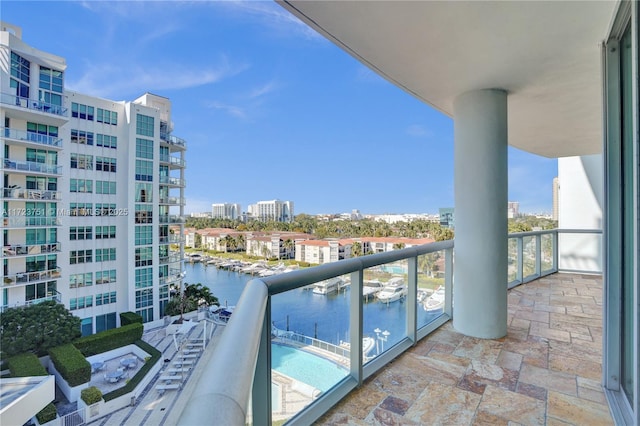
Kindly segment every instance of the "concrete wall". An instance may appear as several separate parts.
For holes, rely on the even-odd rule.
[[[559,229],[602,229],[603,225],[602,213],[603,209],[603,171],[601,154],[588,156],[559,158],[558,162]],[[602,235],[578,234],[565,234],[559,236],[559,268],[589,272],[602,272]]]

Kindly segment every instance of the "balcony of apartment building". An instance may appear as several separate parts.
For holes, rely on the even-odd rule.
[[[638,424],[640,408],[637,283],[638,269],[637,183],[638,111],[638,1],[602,2],[310,2],[289,0],[277,3],[391,83],[454,119],[455,241],[441,242],[331,263],[313,268],[251,281],[247,285],[220,340],[209,348],[195,371],[200,380],[184,392],[184,410],[174,410],[176,423],[267,424],[283,418],[291,424],[329,423],[336,424],[592,424]],[[563,250],[582,261],[581,243],[571,244],[560,237],[580,235],[578,223],[588,212],[569,200],[566,206],[575,213],[567,222],[573,228],[507,236],[508,146],[551,158],[599,156],[597,169],[583,186],[583,193],[597,197],[600,215],[594,227],[605,234],[590,255],[601,270],[568,271],[561,264]],[[273,326],[272,308],[280,295],[336,276],[350,279],[347,309],[348,327],[344,341],[332,345]],[[363,284],[381,265],[405,262],[407,287],[402,315],[373,329],[363,305]],[[331,357],[344,371],[325,388],[303,386],[274,372],[280,361],[271,346],[284,344]],[[419,285],[434,258],[444,259],[444,283],[436,289]],[[225,372],[233,372],[233,380],[220,380]],[[330,322],[337,314],[329,311],[323,321]]]
[[[22,272],[14,272],[13,269],[21,269],[19,268],[10,268],[4,276],[3,287],[23,286],[30,284],[35,284],[47,281],[55,280],[61,277],[61,270],[59,267],[41,266],[43,267],[29,268],[22,268]]]
[[[2,257],[20,257],[32,255],[45,254],[60,253],[60,248],[61,246],[59,242],[51,242],[53,243],[37,244],[11,244],[3,246]]]
[[[168,164],[172,169],[177,168],[186,168],[186,160],[183,159],[176,156],[168,155],[164,154],[166,155],[161,154],[159,160],[161,164]]]
[[[68,121],[67,107],[50,103],[28,97],[24,97],[2,92],[0,95],[0,103],[5,110],[8,117],[22,119],[34,122],[51,125],[60,126]]]
[[[186,150],[186,146],[187,144],[185,140],[165,132],[160,131],[160,135],[161,143],[165,143],[169,145],[169,146],[172,151],[177,150]]]
[[[61,219],[56,216],[48,216],[36,214],[31,214],[28,209],[23,208],[11,209],[10,207],[8,216],[3,217],[3,224],[5,228],[10,229],[33,228],[48,228],[61,226]]]
[[[38,175],[51,175],[62,176],[62,166],[33,161],[18,160],[10,157],[8,158],[5,157],[3,163],[3,170],[21,173],[26,173]]]
[[[0,306],[0,313],[7,309],[12,308],[18,308],[25,307],[37,304],[48,301],[54,301],[57,303],[62,303],[62,294],[56,290],[48,290],[41,294],[34,294],[32,299],[21,301],[16,302],[9,305]]]
[[[503,423],[540,424],[556,422],[610,424],[612,420],[600,382],[602,375],[602,277],[599,269],[601,237],[600,230],[553,230],[510,234],[508,242],[507,332],[502,338],[486,339],[468,336],[454,329],[455,308],[454,241],[446,241],[335,262],[314,268],[251,281],[246,288],[223,335],[194,373],[201,378],[200,383],[183,391],[186,408],[176,420],[180,424],[197,424],[212,414],[203,409],[202,400],[214,407],[220,424],[267,424],[288,419],[292,424],[356,424],[362,422],[389,424],[499,424]],[[349,336],[343,341],[331,343],[275,327],[271,310],[279,295],[337,277],[350,281],[349,303],[345,313],[329,307],[324,318],[315,327],[330,327],[337,316],[349,318]],[[279,375],[280,359],[273,352],[276,346],[294,347],[330,360],[333,369],[342,371],[324,390]],[[407,294],[403,300],[384,305],[364,297],[368,278],[379,276],[389,265],[406,267]],[[395,311],[402,308],[403,313],[390,321],[372,325],[373,316],[363,309],[368,303]],[[232,383],[213,380],[223,371],[237,371]],[[488,294],[476,299],[479,311],[492,309]],[[429,280],[435,263],[444,264],[440,280]],[[576,247],[597,248],[586,253]],[[589,271],[572,269],[589,265]],[[246,403],[252,395],[252,407]]]
[[[2,134],[6,144],[11,144],[22,145],[30,147],[41,148],[41,147],[62,149],[62,138],[25,130],[3,127],[0,131]]]
[[[26,189],[17,185],[13,185],[8,187],[3,188],[2,194],[2,198],[7,201],[22,201],[45,200],[48,202],[55,202],[61,200],[62,196],[61,191],[33,189]]]
[[[159,257],[159,264],[163,265],[164,264],[171,264],[180,263],[183,259],[183,257],[177,252],[170,252],[170,253],[166,255],[162,255],[162,253]]]
[[[163,195],[161,194],[159,198],[159,204],[163,205],[178,206],[184,206],[186,202],[185,198],[183,197],[175,196]]]
[[[160,176],[160,184],[162,185],[166,185],[170,187],[180,188],[184,188],[186,185],[185,179],[169,176]]]
[[[162,224],[183,224],[185,221],[184,217],[177,215],[165,215],[159,217],[159,223]]]

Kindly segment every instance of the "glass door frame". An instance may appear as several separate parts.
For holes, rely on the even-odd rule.
[[[638,79],[638,1],[621,1],[602,51],[603,57],[604,115],[605,219],[605,276],[603,350],[603,384],[612,414],[617,424],[640,424],[639,411],[639,341],[640,331],[638,281],[640,258],[638,254],[640,235],[638,209],[640,199],[639,168],[640,170]],[[625,111],[622,105],[623,93],[622,59],[620,41],[628,28],[631,32],[631,73],[631,93],[624,93],[625,97],[631,95],[631,111]],[[634,289],[633,294],[631,321],[623,322],[623,290],[630,287]],[[624,357],[629,355],[629,347],[625,356],[625,343],[631,346],[631,372],[625,370],[623,363]],[[626,392],[621,383],[624,372],[631,375],[632,382],[630,392]],[[625,123],[631,122],[631,141],[624,140],[623,115]],[[632,209],[625,217],[622,213],[625,206]],[[624,339],[622,333],[629,328],[631,332]],[[627,161],[623,167],[623,153]],[[628,159],[631,150],[632,161]],[[633,190],[628,190],[630,184]]]

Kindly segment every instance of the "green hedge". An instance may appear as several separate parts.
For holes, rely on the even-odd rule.
[[[152,346],[141,340],[139,340],[134,343],[136,345],[146,352],[151,355],[151,358],[145,362],[136,375],[131,378],[126,384],[126,385],[113,391],[103,395],[103,400],[108,401],[128,393],[134,390],[135,388],[150,370],[162,357],[162,353]]]
[[[56,407],[53,403],[49,403],[46,407],[36,414],[37,419],[40,424],[44,424],[56,419],[57,415]]]
[[[102,393],[95,385],[90,387],[82,390],[81,393],[81,398],[87,405],[91,405],[96,403],[102,400]]]
[[[121,326],[130,325],[128,324],[138,323],[142,324],[143,320],[142,316],[133,312],[122,312],[124,313],[120,313],[120,316]]]
[[[96,334],[85,336],[74,341],[73,344],[85,357],[87,357],[132,344],[141,339],[144,328],[141,323],[135,323],[104,331]]]
[[[19,377],[42,376],[48,375],[47,371],[42,365],[36,355],[32,353],[22,353],[24,354],[17,355],[7,360],[8,367],[11,373],[11,377]]]
[[[69,344],[49,349],[49,354],[55,367],[61,375],[72,388],[81,384],[89,382],[91,377],[91,366],[82,353],[72,344]]]

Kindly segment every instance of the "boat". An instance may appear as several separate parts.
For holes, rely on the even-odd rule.
[[[233,312],[236,306],[227,306],[221,307],[217,305],[213,305],[209,307],[209,317],[214,323],[222,325],[226,325],[230,319]]]
[[[441,285],[435,292],[424,301],[423,307],[427,312],[431,312],[443,310],[445,301],[445,288]]]
[[[189,262],[194,263],[200,262],[202,260],[202,256],[199,254],[191,254],[189,257]]]
[[[324,280],[316,283],[312,293],[316,294],[327,295],[332,293],[337,292],[342,284],[342,280],[339,278],[331,278],[333,279]]]
[[[382,290],[378,292],[376,296],[380,302],[385,303],[389,303],[397,301],[405,297],[407,292],[407,289],[405,285],[395,282],[391,285],[388,284],[384,286]]]
[[[363,282],[363,292],[362,290],[363,298],[367,301],[375,297],[377,293],[383,289],[383,286],[381,282],[377,280],[371,280]]]

